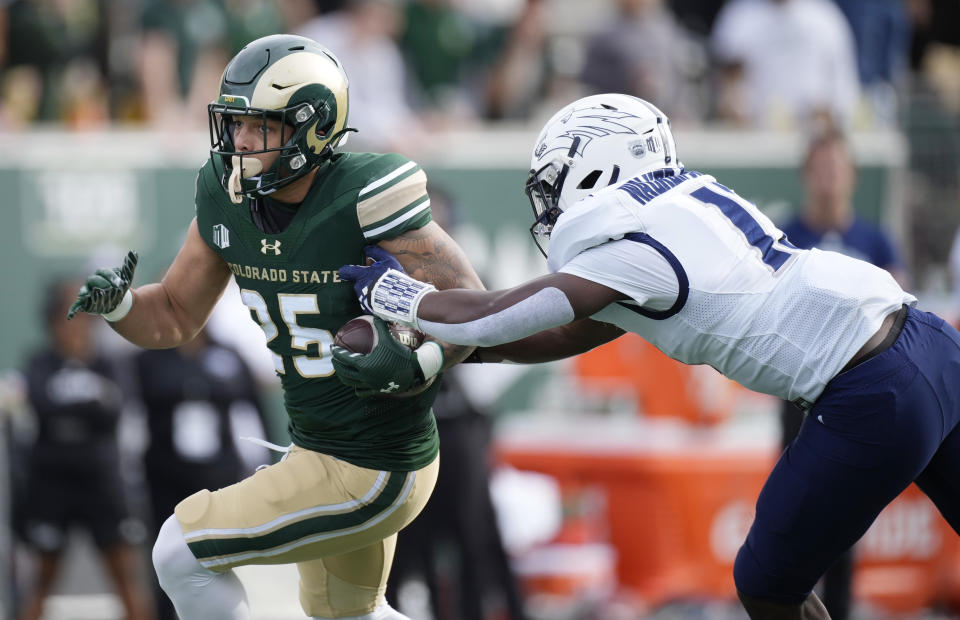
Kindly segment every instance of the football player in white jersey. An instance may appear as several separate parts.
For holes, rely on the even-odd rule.
[[[406,276],[388,253],[375,248],[372,266],[344,266],[339,275],[353,281],[363,307],[383,319],[403,322],[448,342],[486,346],[485,358],[530,362],[552,360],[586,351],[629,331],[641,335],[670,356],[688,364],[708,364],[748,388],[796,402],[809,413],[798,438],[785,450],[758,497],[755,520],[735,562],[734,575],[740,599],[752,619],[820,619],[830,617],[811,589],[833,560],[862,536],[882,508],[915,480],[957,531],[960,520],[960,334],[937,316],[914,309],[915,297],[903,291],[886,271],[836,253],[798,249],[753,205],[706,174],[683,170],[665,114],[649,103],[626,95],[608,94],[586,97],[563,108],[546,124],[535,145],[526,190],[536,215],[531,231],[547,258],[550,274],[504,291],[440,290]],[[370,361],[341,349],[333,351],[337,364],[365,366]]]

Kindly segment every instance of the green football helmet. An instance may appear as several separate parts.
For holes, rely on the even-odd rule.
[[[240,203],[243,195],[250,197],[266,195],[302,177],[325,162],[351,129],[346,126],[348,111],[348,80],[340,62],[327,48],[308,38],[287,34],[262,37],[248,44],[228,63],[221,79],[219,98],[208,106],[212,160],[223,187],[233,202]],[[238,152],[233,141],[235,119],[240,116],[259,117],[265,126],[267,119],[280,120],[283,127],[280,148],[267,148],[265,136],[262,150]],[[262,170],[262,164],[250,155],[279,151],[279,155],[268,170]]]

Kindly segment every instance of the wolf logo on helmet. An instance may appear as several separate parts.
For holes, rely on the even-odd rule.
[[[539,143],[545,148],[536,156],[541,159],[545,153],[555,150],[569,151],[575,137],[579,136],[581,140],[576,153],[582,156],[587,147],[593,139],[615,134],[632,135],[637,135],[637,129],[631,126],[639,118],[630,112],[613,109],[600,105],[595,107],[572,110],[570,116],[562,119],[561,124],[568,124],[572,120],[577,121],[549,142],[544,141]],[[570,140],[564,144],[565,139]]]
[[[546,246],[553,224],[566,208],[597,190],[645,173],[662,170],[667,174],[679,174],[684,168],[676,158],[676,148],[667,117],[658,108],[640,98],[619,94],[602,94],[579,99],[556,113],[544,126],[533,153],[526,189],[535,217],[530,230],[540,250],[546,255]]]
[[[241,50],[227,66],[221,79],[218,99],[208,106],[212,160],[218,168],[221,184],[234,202],[240,202],[243,196],[254,197],[269,194],[303,176],[324,163],[352,129],[347,127],[348,102],[348,80],[340,62],[327,48],[307,38],[291,35],[275,35],[258,39]],[[255,151],[239,152],[233,142],[233,127],[238,116],[259,118],[266,124],[267,119],[279,120],[286,135],[282,136],[280,147]],[[263,170],[251,155],[279,151],[279,155],[269,170]]]

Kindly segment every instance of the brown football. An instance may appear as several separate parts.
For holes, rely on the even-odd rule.
[[[367,354],[374,348],[376,333],[373,324],[373,317],[367,315],[363,315],[350,320],[339,329],[334,338],[334,344],[356,353]]]
[[[413,328],[395,323],[389,322],[388,325],[391,335],[399,342],[413,351],[423,344],[425,338],[425,334]]]
[[[371,352],[375,346],[377,334],[373,324],[373,317],[368,315],[362,315],[347,322],[339,329],[334,338],[334,344],[356,353],[367,354]],[[397,341],[411,349],[417,349],[423,342],[425,337],[423,333],[415,329],[391,322],[388,324],[390,332]]]

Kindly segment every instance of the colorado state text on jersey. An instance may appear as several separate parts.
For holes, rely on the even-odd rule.
[[[231,272],[238,277],[249,279],[276,282],[310,283],[315,284],[340,283],[340,279],[336,269],[326,270],[297,270],[293,269],[260,267],[233,263],[228,263]]]

